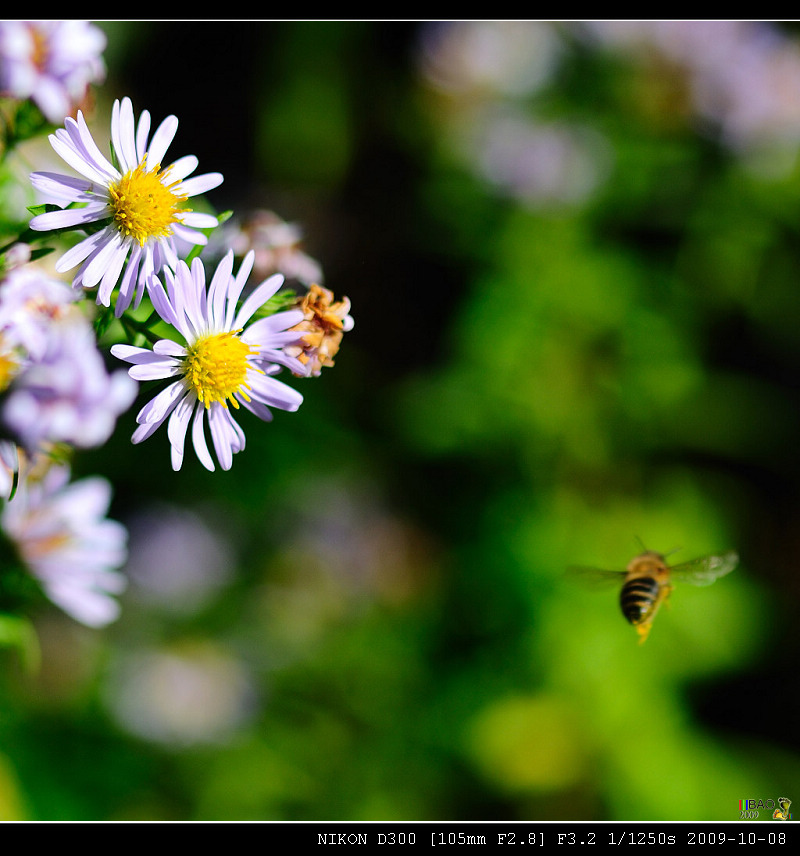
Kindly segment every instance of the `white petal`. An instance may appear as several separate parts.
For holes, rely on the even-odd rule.
[[[103,173],[87,161],[75,147],[69,136],[65,131],[60,130],[48,137],[54,151],[67,163],[87,178],[99,184],[106,184],[106,178]]]
[[[196,408],[192,426],[192,442],[198,458],[203,466],[208,470],[212,472],[216,469],[207,445],[203,428],[203,420],[205,409],[199,402]]]
[[[105,306],[109,306],[111,294],[118,281],[123,265],[128,255],[128,250],[126,246],[124,252],[119,248],[115,251],[109,260],[99,285],[97,298],[99,303]],[[118,301],[122,306],[116,310],[117,317],[126,308],[129,303],[129,299],[124,295],[118,295]]]
[[[172,163],[168,168],[168,183],[178,180],[179,181],[185,178],[193,172],[197,167],[199,163],[198,158],[193,155],[188,155],[180,158]]]
[[[169,419],[167,430],[169,440],[174,450],[179,454],[181,461],[183,457],[185,438],[189,422],[195,405],[200,403],[185,396],[174,409]]]
[[[34,231],[46,231],[54,229],[70,228],[87,223],[94,222],[107,216],[107,207],[104,205],[73,209],[67,209],[43,213],[32,218],[29,224]]]
[[[299,340],[302,336],[302,332],[291,331],[287,328],[293,327],[301,322],[304,316],[301,310],[288,310],[259,319],[248,326],[242,337],[246,342],[260,345],[264,347],[276,347],[281,346],[292,340]]]
[[[58,123],[71,109],[70,100],[62,84],[56,79],[39,76],[36,86],[35,100],[44,115],[53,123]]]
[[[108,267],[116,265],[119,255],[126,257],[129,251],[131,239],[123,238],[118,232],[113,231],[108,239],[91,258],[84,272],[83,280],[86,286],[91,287],[99,283],[104,273]]]
[[[109,176],[86,159],[83,154],[77,151],[69,141],[68,135],[64,135],[67,139],[57,133],[49,136],[50,142],[55,152],[69,165],[79,173],[94,182],[102,186],[107,186],[109,182]]]
[[[110,505],[112,492],[110,483],[104,478],[97,476],[90,476],[68,484],[59,494],[54,495],[51,499],[51,508],[58,511],[60,516],[65,516],[69,518],[99,518],[106,514]]]
[[[179,220],[172,224],[172,231],[175,236],[188,243],[200,246],[205,246],[208,242],[207,237],[202,233],[183,225]]]
[[[132,241],[130,255],[122,279],[119,284],[119,292],[115,307],[115,316],[119,318],[132,302],[132,298],[136,295],[136,306],[141,299],[143,288],[143,278],[140,274],[141,260],[145,254],[143,249],[136,241]]]
[[[187,321],[195,336],[202,335],[207,331],[208,323],[205,289],[205,272],[203,264],[199,258],[195,258],[192,263],[191,272],[185,263],[178,266],[176,280],[176,285],[183,285],[184,311]]]
[[[227,409],[215,403],[208,411],[208,420],[213,443],[221,468],[227,471],[232,467],[233,445],[236,438],[235,433],[228,420],[232,419],[229,415]]]
[[[238,398],[243,406],[263,421],[268,422],[272,421],[273,415],[267,406],[258,401],[252,399],[248,400],[244,399],[237,395],[236,397]]]
[[[180,215],[180,222],[189,227],[199,229],[215,228],[218,224],[218,218],[212,215],[201,212],[187,212]]]
[[[228,304],[226,312],[225,324],[224,329],[229,330],[233,329],[234,316],[239,299],[248,278],[254,266],[255,252],[251,249],[245,256],[240,265],[234,281],[228,290]]]
[[[178,262],[178,255],[174,239],[170,236],[159,239],[154,242],[150,242],[153,248],[154,270],[161,270],[167,267],[174,269]]]
[[[147,348],[138,348],[134,345],[111,345],[111,353],[118,359],[136,366],[150,365],[148,366],[160,365],[165,372],[171,367],[175,365],[175,361],[159,353],[155,353]],[[163,377],[169,377],[165,373]]]
[[[234,260],[233,252],[229,250],[217,266],[208,289],[207,301],[209,322],[212,328],[219,331],[223,329],[225,313],[225,303],[229,286],[232,280],[232,272]]]
[[[83,115],[80,110],[77,115],[77,129],[80,137],[80,141],[84,149],[86,156],[90,158],[98,170],[104,175],[106,179],[103,183],[107,184],[108,180],[118,177],[117,171],[114,167],[99,149],[94,140]]]
[[[111,134],[114,151],[120,164],[123,175],[127,173],[138,165],[136,153],[134,118],[131,99],[125,97],[121,102],[115,101],[112,110]]]
[[[151,275],[147,280],[147,285],[148,293],[155,309],[161,318],[174,327],[186,338],[186,332],[161,282],[156,275]]]
[[[232,448],[235,453],[244,449],[246,444],[246,439],[243,431],[232,415],[230,411],[226,409],[226,416],[233,433]]]
[[[149,111],[144,110],[140,115],[136,131],[136,159],[137,165],[144,160],[147,149],[147,145],[151,124],[151,117]]]
[[[100,243],[107,239],[108,228],[90,236],[71,248],[61,256],[55,266],[56,271],[60,273],[66,272],[80,263],[90,255]]]
[[[176,116],[171,115],[164,119],[155,132],[148,148],[148,169],[150,170],[162,164],[164,157],[169,146],[174,138],[178,125],[178,120]]]
[[[168,355],[182,358],[186,356],[186,348],[183,346],[171,340],[166,339],[162,339],[153,344],[153,351],[158,354]]]
[[[224,179],[222,174],[218,172],[204,174],[188,179],[182,182],[179,189],[184,194],[191,197],[204,194],[208,191],[217,187],[222,183]]]
[[[51,583],[46,585],[46,590],[50,600],[79,622],[89,627],[100,628],[114,621],[120,615],[120,605],[114,598],[102,592],[93,591],[89,589],[77,589],[69,584]]]
[[[160,392],[143,407],[137,416],[136,421],[141,424],[150,423],[160,424],[172,410],[181,398],[188,394],[182,383],[178,381],[173,383]]]
[[[120,412],[126,410],[133,402],[138,392],[138,387],[124,371],[117,371],[111,376],[108,398],[110,403]]]
[[[182,369],[172,361],[161,358],[157,362],[143,363],[134,365],[128,370],[128,374],[135,380],[140,381],[159,380],[180,375]]]
[[[94,187],[93,183],[86,179],[46,172],[35,172],[30,175],[31,183],[36,190],[51,198],[65,202],[88,201],[87,195]]]
[[[171,463],[173,470],[176,472],[180,470],[183,462],[183,449],[179,450],[172,444],[170,448]]]
[[[139,424],[135,430],[131,438],[131,441],[134,445],[140,443],[147,439],[155,433],[162,424],[163,420],[156,422]]]
[[[247,375],[253,398],[269,406],[292,412],[297,410],[303,401],[303,396],[293,388],[273,378],[255,373]]]
[[[237,315],[233,325],[234,329],[239,329],[245,326],[245,325],[254,312],[259,308],[279,289],[284,280],[283,274],[274,274],[255,288],[253,292],[247,297]]]
[[[141,297],[144,286],[154,274],[154,262],[153,258],[152,245],[148,242],[142,249],[142,255],[137,278],[137,305]]]
[[[116,344],[111,346],[110,352],[114,356],[121,360],[132,363],[140,363],[152,361],[153,353],[151,350],[126,344]]]
[[[74,120],[68,117],[65,121],[65,129],[60,129],[48,138],[52,147],[60,157],[82,175],[101,186],[106,186],[115,174],[113,166],[101,156],[101,163],[96,163],[88,152],[84,141],[81,137],[81,129]],[[90,145],[97,150],[87,129],[86,134]]]

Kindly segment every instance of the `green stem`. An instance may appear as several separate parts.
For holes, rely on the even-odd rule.
[[[129,335],[134,334],[133,338],[137,335],[141,335],[152,344],[160,340],[161,337],[154,333],[149,326],[155,315],[157,319],[157,315],[154,311],[149,318],[143,322],[129,316],[124,312],[119,319],[123,327]]]

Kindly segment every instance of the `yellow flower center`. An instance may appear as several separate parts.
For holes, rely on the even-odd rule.
[[[180,182],[164,183],[170,168],[162,172],[159,165],[153,171],[147,171],[145,156],[141,164],[126,174],[117,182],[109,186],[110,204],[116,224],[121,233],[135,239],[142,247],[149,238],[164,238],[172,233],[171,225],[178,220],[178,215],[190,209],[180,207],[180,203],[185,202],[188,197],[175,194],[174,189]]]
[[[237,409],[240,403],[233,397],[237,392],[249,401],[245,390],[250,388],[245,381],[249,366],[247,358],[254,350],[239,338],[236,331],[205,335],[188,348],[183,363],[184,377],[189,386],[194,389],[198,398],[207,409],[216,401],[226,407],[229,399]]]

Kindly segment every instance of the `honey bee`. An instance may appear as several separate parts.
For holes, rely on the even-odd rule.
[[[668,565],[664,555],[654,551],[645,550],[630,561],[625,570],[603,570],[595,568],[570,568],[568,572],[570,577],[589,583],[622,582],[620,593],[620,608],[625,619],[637,629],[640,644],[646,640],[657,612],[672,592],[674,581],[700,586],[708,585],[732,571],[738,563],[738,555],[734,550],[715,555],[708,555],[672,566]]]

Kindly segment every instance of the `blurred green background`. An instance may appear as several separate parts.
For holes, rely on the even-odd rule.
[[[323,266],[326,287],[352,300],[355,329],[346,335],[334,368],[301,383],[305,404],[265,426],[245,419],[247,446],[228,473],[206,473],[192,457],[177,475],[170,470],[166,434],[131,447],[132,410],[107,447],[80,455],[78,472],[105,474],[115,485],[113,515],[131,527],[130,583],[119,622],[104,632],[87,630],[53,609],[37,617],[43,668],[27,675],[12,652],[0,655],[0,818],[45,820],[738,820],[740,799],[799,799],[797,659],[800,431],[800,35],[793,24],[718,22],[553,23],[549,22],[104,22],[108,79],[97,91],[98,110],[125,94],[157,120],[174,111],[181,124],[170,155],[197,154],[201,172],[221,170],[226,180],[208,199],[219,210],[270,209],[305,229],[304,250]],[[726,549],[739,550],[741,566],[711,588],[677,587],[643,647],[619,613],[615,592],[586,592],[562,579],[570,563],[622,569],[639,548],[638,540],[679,560]]]

